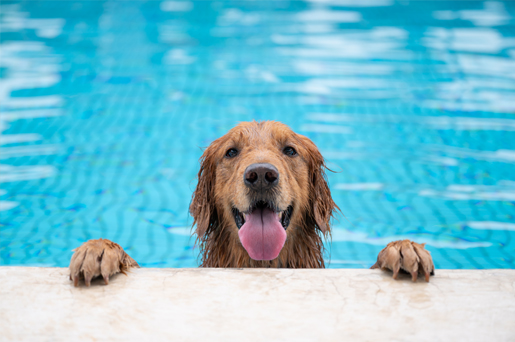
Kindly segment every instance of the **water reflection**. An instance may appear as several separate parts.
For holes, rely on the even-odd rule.
[[[0,161],[0,183],[9,183],[34,180],[51,177],[56,174],[56,168],[51,165],[38,165],[29,161],[17,163],[20,159],[33,156],[58,154],[59,145],[44,143],[44,138],[41,129],[34,131],[12,129],[20,120],[37,119],[61,115],[62,98],[58,95],[44,96],[11,96],[14,94],[38,88],[49,88],[60,82],[60,58],[50,48],[37,40],[10,40],[2,41],[0,52],[0,66],[4,71],[3,76],[0,80]],[[33,30],[37,38],[54,38],[61,34],[65,19],[38,19],[30,18],[28,13],[21,11],[19,5],[2,5],[2,14],[0,23],[4,37],[10,33],[19,32],[25,30]],[[0,205],[0,211],[7,211],[19,207],[20,201],[13,201],[1,200]],[[0,196],[10,198],[17,198],[15,191],[2,190]],[[6,225],[10,223],[4,221]]]
[[[470,21],[477,26],[499,26],[509,24],[513,16],[508,12],[504,3],[499,1],[486,1],[482,3],[482,9],[465,9],[456,11],[448,10],[439,10],[433,12],[433,18],[440,20],[466,20]]]
[[[101,1],[67,2],[54,1],[1,4],[0,91],[0,165],[2,225],[0,229],[0,259],[2,264],[38,264],[66,266],[71,248],[87,239],[101,236],[119,241],[143,266],[196,266],[194,242],[190,237],[188,207],[201,149],[241,120],[281,120],[314,140],[337,173],[328,175],[336,201],[346,214],[335,222],[331,252],[334,267],[365,267],[373,261],[381,245],[395,238],[414,238],[428,243],[438,267],[461,268],[514,267],[513,237],[515,154],[515,38],[513,34],[515,7],[513,2],[395,2],[388,0],[317,0],[268,2],[168,1],[134,2]]]

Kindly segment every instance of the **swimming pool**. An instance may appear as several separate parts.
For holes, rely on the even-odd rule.
[[[394,2],[387,0],[321,0],[302,1],[83,1],[1,2],[0,19],[1,200],[0,265],[67,266],[74,247],[89,239],[103,237],[119,242],[141,265],[151,267],[194,267],[198,264],[188,209],[202,148],[242,120],[280,120],[315,141],[335,172],[327,174],[334,198],[345,215],[334,221],[332,243],[326,243],[329,267],[369,267],[386,242],[404,237],[427,243],[437,268],[514,268],[515,245],[515,2],[472,1]]]

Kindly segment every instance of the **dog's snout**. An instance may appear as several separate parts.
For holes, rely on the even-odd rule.
[[[251,165],[246,168],[244,175],[244,181],[246,186],[254,190],[260,191],[269,189],[277,185],[279,181],[279,173],[276,167],[270,164],[266,163],[256,163]]]

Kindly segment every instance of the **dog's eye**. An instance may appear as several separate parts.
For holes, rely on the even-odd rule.
[[[283,149],[283,153],[289,156],[293,156],[297,155],[297,154],[296,150],[292,147],[288,146]]]
[[[238,150],[234,148],[229,149],[226,153],[225,156],[229,158],[232,158],[238,155]]]

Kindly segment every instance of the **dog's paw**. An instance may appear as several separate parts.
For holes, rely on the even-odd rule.
[[[133,259],[123,250],[121,246],[109,240],[102,239],[96,240],[89,240],[79,247],[75,249],[69,266],[70,272],[70,278],[73,282],[74,286],[78,286],[79,280],[84,279],[86,286],[90,287],[91,279],[102,276],[106,285],[109,283],[109,277],[120,272],[125,274],[132,267],[139,267],[138,263]]]
[[[429,282],[430,275],[434,275],[434,266],[430,252],[425,249],[425,244],[421,244],[408,240],[400,240],[389,243],[379,254],[376,263],[370,268],[374,269],[377,268],[393,270],[393,278],[397,279],[398,274],[401,269],[411,274],[413,282],[417,280],[418,274],[424,275],[426,282]]]

